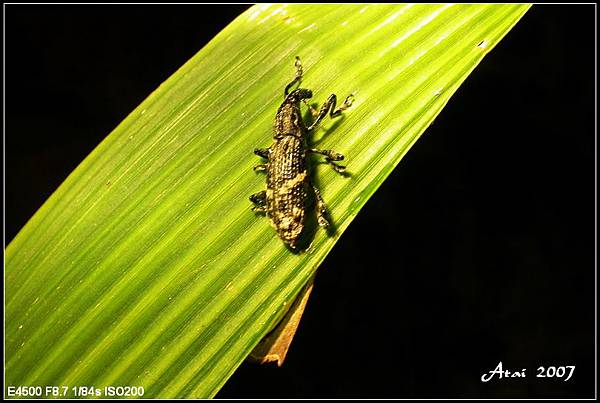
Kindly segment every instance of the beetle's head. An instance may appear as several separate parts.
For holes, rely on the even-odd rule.
[[[298,100],[303,100],[312,98],[312,91],[308,89],[298,89],[297,92]]]

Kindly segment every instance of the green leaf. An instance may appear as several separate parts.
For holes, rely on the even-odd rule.
[[[355,216],[478,63],[527,11],[528,5],[479,5],[257,5],[242,14],[134,110],[74,171],[25,226],[6,250],[6,385],[143,385],[146,397],[212,397],[283,313]],[[251,150],[271,144],[273,115],[282,100],[284,87],[294,76],[294,56],[302,57],[305,74],[302,86],[313,90],[315,102],[321,103],[331,94],[355,94],[355,103],[340,119],[327,119],[312,140],[322,149],[334,149],[346,156],[350,177],[340,176],[323,163],[315,166],[319,186],[338,232],[331,236],[317,229],[310,250],[296,255],[286,248],[266,219],[252,213],[248,196],[266,187],[264,176],[251,170],[259,160]]]

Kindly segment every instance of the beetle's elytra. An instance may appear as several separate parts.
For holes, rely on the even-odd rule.
[[[326,162],[338,172],[343,172],[345,168],[334,162],[343,160],[344,156],[332,150],[321,150],[307,147],[307,136],[322,120],[328,113],[333,118],[341,115],[342,111],[351,106],[353,99],[352,95],[348,96],[342,106],[335,110],[337,99],[335,94],[330,95],[318,112],[306,102],[312,97],[312,90],[300,88],[291,91],[292,86],[301,81],[303,72],[299,57],[295,58],[296,76],[285,88],[283,102],[277,111],[274,124],[274,142],[269,148],[255,149],[254,153],[268,160],[264,163],[254,166],[255,170],[267,171],[267,189],[252,195],[250,199],[254,204],[253,211],[265,213],[285,244],[295,249],[305,226],[308,192],[313,191],[316,200],[318,224],[326,229],[329,225],[326,206],[318,189],[311,183],[306,158],[308,153],[316,153],[326,156]],[[300,108],[300,102],[304,102],[310,110],[314,119],[313,123],[307,127],[303,121]]]

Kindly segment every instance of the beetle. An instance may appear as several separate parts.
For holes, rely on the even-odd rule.
[[[308,147],[307,138],[310,132],[318,126],[328,113],[331,118],[339,117],[344,110],[352,105],[354,98],[352,94],[347,97],[342,106],[336,109],[337,99],[335,94],[330,95],[318,112],[307,101],[313,95],[311,90],[302,88],[292,89],[295,84],[300,84],[303,73],[302,65],[298,55],[295,60],[296,75],[294,79],[284,88],[284,100],[278,109],[275,118],[273,132],[273,144],[267,148],[258,148],[254,150],[255,154],[268,160],[254,167],[254,171],[265,171],[267,175],[267,189],[251,195],[250,199],[254,204],[252,211],[266,214],[282,241],[295,251],[301,235],[304,229],[309,191],[315,195],[318,223],[320,227],[329,228],[327,208],[319,190],[310,180],[307,158],[308,154],[315,153],[325,156],[325,160],[337,173],[344,173],[345,167],[335,163],[344,159],[343,155],[332,150],[322,150]],[[304,122],[301,115],[300,102],[306,104],[315,120],[308,127]]]

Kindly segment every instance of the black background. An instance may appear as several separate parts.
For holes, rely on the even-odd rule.
[[[244,363],[216,397],[594,397],[595,364],[595,72],[594,5],[566,6],[535,5],[481,64],[357,217],[319,269],[313,294],[286,362],[281,369]],[[25,6],[5,5],[6,81],[5,239],[6,245],[46,199],[87,154],[148,95],[243,10],[245,5],[211,6]],[[510,370],[527,369],[527,378],[480,382],[481,375],[501,362]],[[571,381],[535,378],[537,366],[576,365]],[[396,217],[395,211],[412,211]]]

